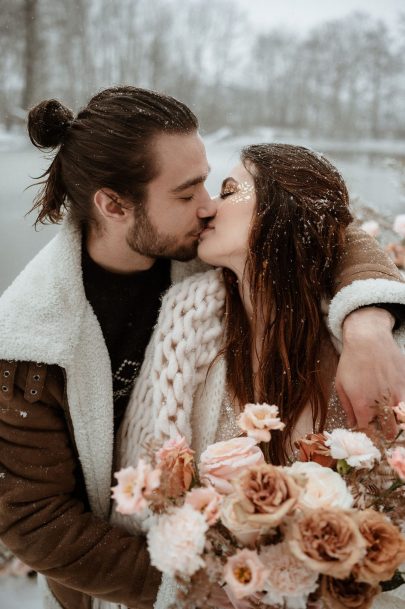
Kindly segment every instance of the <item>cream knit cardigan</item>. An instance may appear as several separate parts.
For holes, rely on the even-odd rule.
[[[224,302],[225,292],[221,270],[211,270],[190,277],[170,289],[164,298],[157,325],[123,420],[120,443],[120,467],[135,465],[146,442],[153,439],[161,441],[183,435],[196,451],[197,458],[209,443],[214,442],[225,389],[226,374],[225,363],[220,357],[210,369],[210,364],[218,353],[222,345]],[[380,302],[399,302],[405,305],[405,285],[387,280],[379,279],[358,281],[343,289],[331,302],[329,314],[329,325],[338,347],[341,339],[341,326],[346,315],[360,306]],[[172,580],[164,575],[154,609],[165,609],[174,599],[175,590]],[[120,516],[115,511],[113,521],[122,525],[134,533],[141,527],[147,528],[147,522]],[[405,349],[405,330],[401,329],[396,333],[397,340]],[[395,600],[390,599],[389,609],[395,608]],[[112,606],[107,604],[102,604],[103,608]]]

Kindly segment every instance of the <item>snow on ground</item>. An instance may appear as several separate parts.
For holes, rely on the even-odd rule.
[[[36,578],[18,577],[0,577],[0,609],[42,609],[42,607],[39,590],[37,585]]]

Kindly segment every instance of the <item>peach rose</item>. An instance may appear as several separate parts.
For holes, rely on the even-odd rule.
[[[269,464],[264,464],[249,468],[246,472],[232,482],[235,491],[227,497],[221,508],[221,521],[239,540],[246,544],[252,544],[263,534],[276,527],[294,510],[302,490],[291,477],[284,473],[283,468],[273,466]]]
[[[195,488],[186,494],[185,503],[191,505],[196,510],[202,513],[206,519],[207,523],[211,526],[219,519],[219,510],[222,499],[222,497],[212,486]]]
[[[116,511],[125,514],[137,514],[143,511],[148,505],[154,491],[159,488],[161,473],[159,469],[154,469],[142,459],[140,459],[136,468],[131,466],[122,469],[113,475],[118,481],[118,485],[112,488],[112,497],[116,500],[117,504]]]
[[[184,437],[179,437],[175,440],[170,440],[166,441],[161,449],[156,453],[158,466],[162,473],[162,481],[164,485],[164,495],[168,497],[175,498],[180,496],[190,488],[194,475],[194,451],[190,449]]]
[[[330,449],[325,445],[326,437],[323,433],[312,433],[307,435],[294,443],[299,450],[299,461],[304,462],[315,462],[325,467],[332,467],[336,464],[336,460],[331,456]]]
[[[346,579],[335,579],[331,577],[323,576],[321,582],[321,595],[329,609],[371,609],[374,599],[381,591],[379,587],[374,587],[366,583],[356,581],[352,578]]]
[[[199,466],[199,470],[202,482],[211,484],[219,492],[223,494],[228,494],[232,492],[233,488],[230,481],[235,478],[248,467],[262,463],[264,463],[264,457],[262,452],[253,438],[243,437],[239,437],[226,441],[218,442],[211,445],[202,453]]]
[[[350,513],[341,509],[319,508],[305,513],[300,517],[293,520],[287,528],[286,534],[292,553],[308,567],[319,573],[339,578],[344,578],[349,576],[354,565],[360,561],[366,554],[366,543],[359,530],[358,526]]]
[[[405,480],[405,447],[397,447],[388,455],[387,459],[389,464],[395,471],[399,477],[403,480]]]
[[[246,432],[248,437],[252,437],[259,442],[269,442],[271,438],[270,430],[282,430],[286,426],[281,421],[278,415],[278,407],[274,405],[270,405],[265,403],[259,404],[249,404],[251,403],[245,405],[244,411],[238,416],[238,424],[242,431]]]
[[[360,532],[365,540],[367,553],[360,563],[356,564],[353,569],[353,574],[356,580],[364,582],[374,586],[393,577],[396,570],[405,559],[405,539],[396,526],[390,522],[388,518],[382,514],[371,509],[355,513],[355,519],[359,527]]]
[[[247,523],[254,528],[270,528],[277,527],[287,515],[292,513],[297,504],[302,492],[301,486],[297,484],[295,480],[285,472],[284,468],[266,463],[258,466],[249,468],[246,472],[233,481],[235,494],[239,499],[239,507],[246,515]]]
[[[256,552],[247,549],[239,550],[232,556],[228,559],[224,569],[224,579],[230,588],[232,594],[238,599],[246,597],[258,592],[262,591],[268,575],[268,571],[263,564]]]

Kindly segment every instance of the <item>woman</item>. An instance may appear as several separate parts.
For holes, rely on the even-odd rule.
[[[333,279],[342,254],[345,229],[352,219],[347,189],[338,171],[323,157],[302,147],[279,144],[266,144],[244,148],[242,162],[223,183],[217,213],[200,236],[199,255],[206,263],[223,268],[196,275],[171,288],[165,297],[157,326],[122,426],[122,464],[134,462],[139,454],[139,446],[152,437],[166,438],[180,433],[186,435],[199,453],[222,432],[217,425],[229,412],[231,421],[247,402],[277,403],[286,429],[271,441],[269,458],[275,463],[284,463],[292,449],[294,437],[325,426],[328,416],[343,418],[343,411],[337,407],[333,389],[337,355],[325,326],[322,304],[331,298]],[[339,320],[353,308],[361,306],[363,293],[353,284],[350,292],[360,291],[358,298],[345,299],[344,295],[332,301],[331,311],[334,319]],[[391,300],[385,285],[385,290],[373,291],[374,302]],[[131,437],[139,437],[141,442],[131,443]],[[155,416],[148,417],[151,406]],[[335,334],[340,331],[335,322]]]
[[[199,456],[208,444],[237,435],[236,416],[248,402],[265,402],[278,405],[285,430],[273,433],[266,457],[275,464],[284,463],[293,456],[294,439],[307,433],[345,425],[344,413],[336,398],[333,385],[338,356],[325,326],[322,303],[331,297],[333,278],[342,255],[346,227],[352,220],[347,189],[338,171],[323,157],[302,147],[279,144],[266,144],[246,147],[241,154],[241,162],[223,182],[217,213],[201,235],[198,254],[206,263],[223,268],[196,275],[171,288],[164,299],[158,323],[122,425],[120,450],[122,467],[135,463],[145,442],[153,438],[165,439],[180,434],[186,436]],[[335,321],[348,313],[352,303],[331,302]],[[166,580],[159,593],[157,607],[165,607],[171,598],[170,585]],[[380,294],[373,293],[374,302],[387,301],[386,290]],[[366,304],[359,293],[355,306]],[[122,521],[136,530],[137,524]]]

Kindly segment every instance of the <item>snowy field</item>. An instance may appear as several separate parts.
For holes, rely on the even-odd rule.
[[[22,578],[9,577],[0,579],[0,609],[42,609],[41,601],[35,578]]]

